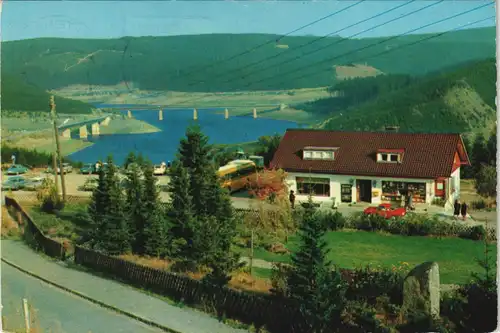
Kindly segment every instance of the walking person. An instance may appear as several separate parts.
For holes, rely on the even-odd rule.
[[[465,202],[461,204],[461,214],[464,221],[466,220],[467,214],[468,205]]]
[[[413,207],[413,193],[411,192],[408,193],[407,202],[407,210],[411,210],[415,209]]]
[[[461,209],[461,204],[459,200],[455,200],[454,205],[454,217],[458,219],[460,215]]]
[[[294,191],[292,189],[290,192],[289,199],[291,204],[291,208],[294,209],[295,199]]]

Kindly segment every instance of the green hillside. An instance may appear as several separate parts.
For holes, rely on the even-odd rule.
[[[382,130],[386,125],[395,126],[400,126],[401,131],[418,132],[483,132],[488,135],[496,120],[496,68],[495,59],[489,59],[466,65],[451,72],[434,74],[423,78],[410,80],[406,86],[402,85],[397,89],[390,92],[377,95],[373,98],[363,103],[339,110],[335,110],[337,102],[335,98],[330,98],[316,102],[319,107],[330,103],[330,108],[335,111],[328,120],[322,123],[320,127],[328,129],[359,130]],[[340,88],[334,85],[333,90]],[[314,109],[314,104],[309,108]]]
[[[26,83],[15,77],[2,73],[1,80],[1,90],[2,94],[1,103],[2,110],[7,111],[44,111],[48,112],[49,108],[49,101],[50,95],[42,89]],[[91,113],[92,106],[82,102],[60,97],[56,97],[56,106],[58,112],[67,114],[74,113],[76,114]]]
[[[452,32],[436,38],[404,48],[399,47],[422,39],[428,35],[413,35],[405,36],[341,57],[345,53],[385,40],[385,38],[345,39],[338,37],[329,37],[299,49],[301,45],[309,43],[318,38],[310,36],[290,36],[283,38],[277,35],[257,34],[216,34],[158,37],[130,37],[108,40],[43,38],[2,43],[2,73],[20,74],[35,85],[49,89],[55,89],[74,84],[97,85],[114,85],[121,82],[133,82],[135,87],[144,90],[197,91],[215,92],[220,91],[286,89],[329,86],[335,83],[335,65],[347,65],[353,63],[365,63],[386,74],[398,74],[421,75],[471,60],[480,60],[495,56],[495,27]],[[227,61],[223,61],[214,66],[212,64],[231,57],[273,39],[280,40],[278,45],[274,42]],[[394,50],[381,56],[369,57],[388,50]],[[305,54],[321,48],[325,49],[309,55]],[[285,64],[283,63],[296,57],[300,58]],[[245,69],[241,68],[253,63],[257,64]],[[305,67],[292,74],[287,73]],[[314,63],[325,60],[321,65]],[[264,59],[277,56],[269,61]]]

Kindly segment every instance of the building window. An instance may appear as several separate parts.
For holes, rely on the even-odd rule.
[[[327,196],[328,198],[330,195],[330,180],[327,178],[322,178],[296,177],[297,187],[297,191],[299,195]]]
[[[305,147],[303,151],[303,159],[308,160],[333,160],[335,159],[335,155],[337,148],[332,148],[310,147]]]
[[[377,160],[378,162],[397,163],[402,161],[402,155],[398,153],[381,153],[377,154]]]
[[[341,184],[341,202],[347,203],[351,203],[352,201],[352,185],[348,184]]]

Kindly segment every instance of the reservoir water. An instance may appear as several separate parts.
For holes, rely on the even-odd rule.
[[[163,109],[163,121],[158,120],[158,111],[132,111],[133,117],[137,119],[142,120],[159,128],[161,132],[142,134],[126,134],[104,135],[97,137],[89,137],[89,141],[95,143],[89,147],[69,155],[72,160],[89,163],[104,159],[111,153],[116,163],[122,164],[130,151],[141,153],[155,164],[164,161],[173,160],[177,151],[180,139],[184,137],[186,128],[191,125],[197,123],[204,134],[208,136],[210,144],[230,144],[255,141],[261,136],[277,134],[283,134],[287,128],[298,128],[298,124],[294,122],[261,118],[255,119],[251,116],[235,116],[224,120],[224,114],[216,114],[214,109],[198,109],[198,121],[193,121],[193,109]]]

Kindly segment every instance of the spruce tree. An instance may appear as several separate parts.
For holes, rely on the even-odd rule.
[[[146,215],[145,198],[144,194],[145,190],[141,176],[140,168],[135,164],[131,164],[129,170],[127,170],[126,191],[126,198],[129,226],[129,233],[132,240],[132,251],[141,255],[144,251],[144,247],[143,232]]]
[[[145,212],[142,229],[138,229],[138,236],[136,239],[137,243],[141,250],[147,254],[158,257],[165,255],[167,242],[166,243],[165,218],[161,213],[158,190],[156,186],[156,179],[153,174],[153,166],[147,162],[143,168],[144,180],[144,189],[142,201],[143,203]]]
[[[489,161],[489,154],[484,136],[481,134],[477,134],[472,147],[472,160],[471,162],[474,174],[476,176],[479,172],[482,164],[487,164]]]
[[[132,150],[127,156],[124,163],[123,168],[126,170],[130,164],[135,163],[136,161],[136,156],[134,152]]]
[[[287,279],[287,289],[289,293],[289,297],[299,308],[302,315],[300,326],[300,331],[304,331],[318,333],[331,332],[333,325],[340,323],[340,317],[344,304],[344,298],[345,288],[339,273],[332,270],[332,264],[327,258],[329,252],[324,237],[327,231],[325,226],[316,215],[310,203],[306,211],[303,222],[299,229],[300,241],[299,250],[292,257],[292,268]]]
[[[488,153],[489,157],[488,159],[488,163],[493,166],[496,166],[497,143],[497,141],[496,126],[495,125],[495,129],[491,134],[490,138],[488,139],[487,146]]]
[[[98,172],[98,183],[96,188],[92,192],[90,203],[88,207],[88,218],[90,219],[89,224],[90,226],[88,234],[89,242],[93,246],[97,240],[98,235],[100,232],[103,221],[105,216],[106,210],[106,206],[108,205],[109,201],[108,185],[106,180],[104,168],[100,168]]]
[[[193,238],[196,228],[194,214],[194,209],[190,192],[190,181],[188,171],[179,160],[174,162],[171,168],[170,179],[168,186],[168,190],[170,194],[170,202],[171,206],[168,213],[170,225],[170,236],[172,239],[170,252],[175,258],[186,260],[196,260],[195,255],[192,251]]]
[[[197,213],[202,212],[205,208],[203,193],[203,189],[205,185],[207,170],[211,165],[211,161],[209,156],[211,149],[210,145],[208,143],[208,137],[202,133],[198,126],[192,126],[187,129],[185,138],[181,139],[178,154],[178,159],[187,170],[190,175],[190,189],[194,208]]]
[[[116,172],[116,167],[113,163],[111,155],[107,161],[108,167],[105,173],[105,181],[107,185],[107,192],[108,196],[104,214],[99,232],[96,236],[96,248],[104,251],[112,255],[116,255],[125,253],[131,250],[130,239],[125,202]]]

